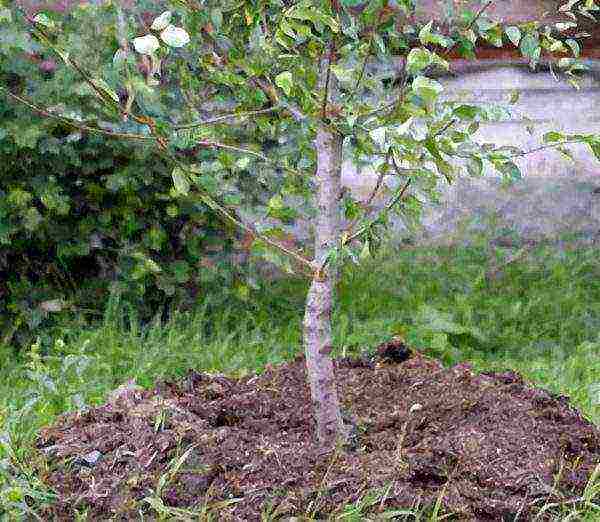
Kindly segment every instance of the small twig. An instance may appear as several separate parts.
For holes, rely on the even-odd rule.
[[[452,118],[454,119],[449,120],[445,125],[431,136],[432,139],[442,134],[450,127],[455,124],[458,120],[456,118]]]
[[[282,165],[280,165],[266,156],[258,152],[248,149],[209,140],[201,140],[195,143],[196,145],[204,147],[211,147],[234,151],[235,152],[252,155],[259,158],[264,161],[273,165],[277,168],[280,168],[299,176],[306,175],[301,172],[293,168]]]
[[[566,140],[545,145],[517,153],[509,155],[509,157],[520,157],[549,148],[553,148],[562,145],[572,143],[578,143],[585,142],[585,139],[577,139],[573,140]]]
[[[464,30],[469,31],[473,27],[477,20],[481,17],[485,10],[487,10],[494,2],[493,0],[489,0],[488,3],[482,6],[471,21]],[[454,44],[447,48],[441,57],[442,59],[447,58],[449,54],[456,44],[456,41]]]
[[[375,217],[351,235],[343,234],[340,247],[343,247],[358,237],[371,227],[377,220],[382,213],[392,208],[403,196],[411,181],[410,177],[406,184],[400,192],[394,196],[390,202],[382,209],[377,213]],[[316,274],[322,273],[329,261],[330,257],[328,255],[316,270]]]
[[[223,205],[216,201],[209,195],[206,194],[199,188],[199,194],[205,204],[229,221],[250,235],[254,239],[258,239],[270,246],[282,252],[295,260],[301,265],[309,269],[308,277],[312,277],[314,268],[313,262],[305,258],[300,254],[269,238],[257,232],[255,228],[246,224],[230,213]],[[183,170],[194,174],[187,166],[182,163],[165,149],[163,150],[170,160]]]
[[[370,57],[371,49],[375,31],[372,31],[369,40],[365,57],[363,61],[359,75],[353,90],[350,95],[349,100],[348,98],[348,103],[353,100],[357,93],[365,73],[369,57]]]
[[[552,148],[567,144],[584,143],[588,141],[585,137],[580,139],[566,140],[559,142],[548,144],[524,151],[507,155],[507,158],[511,158],[522,157],[545,149]],[[453,156],[468,159],[473,156],[469,154],[454,153]]]
[[[64,53],[60,52],[50,40],[45,31],[41,29],[39,24],[33,19],[29,18],[30,23],[32,24],[39,37],[51,48],[69,65],[75,69],[85,81],[99,97],[100,99],[116,108],[121,112],[122,112],[119,102],[115,101],[112,97],[108,96],[106,92],[98,87],[95,82],[90,79],[90,75],[86,73],[82,67],[70,57],[65,57]]]
[[[412,180],[410,177],[407,182],[401,191],[397,194],[392,199],[386,206],[377,213],[375,217],[371,219],[369,223],[366,224],[358,230],[344,239],[342,243],[345,245],[358,237],[372,225],[379,217],[383,212],[391,209],[403,196],[406,190],[410,184]]]
[[[113,138],[130,139],[152,141],[156,141],[155,137],[134,134],[113,132],[80,124],[76,120],[55,114],[41,108],[22,97],[11,92],[2,86],[0,86],[0,90],[4,91],[6,95],[16,100],[42,115],[62,122],[80,130],[109,136]]]
[[[369,209],[381,185],[384,176],[387,169],[383,168],[378,177],[376,184],[371,193],[367,199],[362,205],[365,210]],[[350,234],[360,219],[360,217],[356,217],[346,228],[342,233],[342,238],[345,235]],[[391,150],[386,153],[386,166],[389,165],[389,159],[391,154]]]
[[[230,119],[241,118],[279,111],[282,107],[278,105],[270,108],[240,113],[234,113],[222,115],[214,118],[202,121],[179,125],[173,127],[174,130],[184,130],[217,123]]]
[[[273,105],[279,105],[286,109],[297,121],[301,122],[307,118],[305,114],[294,104],[280,100],[280,98],[274,86],[273,86],[263,78],[257,77],[253,77],[247,80],[253,83],[261,89],[269,99]]]

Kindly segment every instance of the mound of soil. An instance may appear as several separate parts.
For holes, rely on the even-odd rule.
[[[167,477],[159,494],[164,505],[179,508],[197,508],[228,500],[232,503],[218,510],[217,521],[259,521],[270,504],[281,521],[311,512],[316,519],[328,517],[346,503],[354,503],[372,489],[386,487],[388,493],[366,512],[372,514],[388,509],[431,505],[442,495],[442,513],[455,513],[451,520],[531,520],[544,501],[566,503],[580,497],[595,465],[600,461],[600,430],[569,405],[569,399],[531,386],[514,372],[474,374],[467,363],[446,368],[395,338],[378,348],[376,355],[334,361],[340,400],[353,433],[352,444],[321,456],[313,439],[314,427],[304,356],[276,367],[268,365],[263,374],[236,379],[192,371],[180,382],[161,382],[151,391],[130,384],[115,390],[106,405],[62,416],[56,424],[41,431],[37,446],[51,466],[45,480],[59,494],[59,501],[47,509],[46,520],[75,520],[75,509],[88,508],[88,520],[138,520],[142,509],[147,520],[154,520],[149,504],[140,500],[152,496],[162,475]],[[181,466],[175,473],[170,465],[179,458]]]

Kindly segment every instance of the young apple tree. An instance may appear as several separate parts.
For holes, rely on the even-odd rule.
[[[310,280],[303,325],[304,346],[319,447],[325,452],[346,439],[333,368],[331,318],[335,285],[342,262],[372,255],[393,211],[417,221],[422,203],[418,195],[436,198],[438,179],[451,183],[461,171],[479,177],[488,163],[510,179],[521,177],[513,158],[526,153],[518,148],[475,143],[472,138],[480,123],[505,118],[507,110],[438,100],[443,86],[427,74],[439,68],[448,70],[447,56],[452,47],[468,58],[479,42],[515,46],[535,65],[550,54],[564,54],[558,64],[572,81],[577,77],[579,45],[572,37],[564,44],[559,28],[528,23],[506,27],[485,15],[489,2],[476,12],[465,9],[443,35],[433,23],[413,23],[413,0],[300,0],[181,0],[168,6],[149,1],[130,3],[107,2],[81,7],[100,26],[111,61],[105,62],[101,53],[80,64],[76,50],[84,48],[87,34],[63,34],[59,17],[43,12],[28,20],[36,39],[53,50],[97,96],[99,110],[114,117],[112,127],[97,130],[116,137],[152,140],[173,165],[174,191],[183,196],[194,195],[226,220],[240,227],[253,239],[255,251],[291,271],[304,273]],[[344,154],[376,168],[378,180],[367,201],[355,200],[352,194],[341,190],[341,170]],[[300,215],[314,220],[314,252],[298,249],[285,242],[285,225]],[[546,134],[547,145],[561,147],[570,142],[585,142],[600,156],[600,141],[592,135],[565,135],[555,132]],[[240,218],[261,212],[267,224]]]

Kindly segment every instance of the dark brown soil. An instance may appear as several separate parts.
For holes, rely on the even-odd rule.
[[[383,509],[431,506],[442,494],[442,513],[455,513],[445,520],[494,521],[531,520],[545,501],[566,503],[581,495],[595,465],[600,462],[600,430],[569,405],[569,399],[531,386],[514,372],[474,374],[466,363],[447,369],[436,361],[406,347],[398,337],[379,347],[374,357],[336,359],[335,368],[339,393],[348,421],[354,425],[354,444],[320,457],[313,439],[314,427],[304,356],[277,367],[268,366],[263,375],[236,379],[191,371],[181,383],[164,382],[147,391],[129,384],[115,391],[107,404],[82,413],[65,415],[41,433],[37,446],[51,465],[45,479],[61,499],[43,514],[46,520],[75,520],[75,509],[88,508],[88,520],[140,520],[140,508],[148,521],[156,515],[142,498],[149,497],[174,460],[190,450],[180,468],[165,484],[160,497],[166,506],[195,508],[221,500],[238,499],[217,512],[215,520],[258,521],[271,501],[280,521],[311,512],[316,520],[329,517],[334,511],[365,496],[369,489],[390,486],[386,496],[366,511],[372,516]],[[562,466],[562,474],[555,485],[555,476]],[[538,520],[552,520],[546,513]]]

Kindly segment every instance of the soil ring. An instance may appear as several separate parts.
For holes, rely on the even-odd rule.
[[[595,466],[600,462],[600,430],[569,405],[569,399],[532,386],[512,371],[474,374],[467,363],[446,368],[395,338],[377,348],[376,354],[335,360],[335,373],[346,419],[353,431],[353,444],[329,455],[319,455],[313,440],[314,427],[304,355],[276,367],[268,365],[263,374],[236,379],[192,371],[180,382],[160,382],[150,391],[128,384],[115,391],[106,405],[64,415],[52,426],[42,430],[36,446],[51,465],[45,479],[60,497],[43,515],[46,520],[75,520],[76,510],[87,509],[89,520],[138,520],[142,508],[145,520],[153,520],[153,511],[143,499],[158,494],[166,507],[194,509],[223,500],[233,502],[217,511],[216,521],[259,521],[269,505],[275,508],[276,520],[290,520],[311,511],[316,519],[330,517],[341,506],[359,501],[372,488],[387,488],[387,494],[366,512],[374,514],[384,509],[431,506],[441,495],[443,513],[453,513],[449,520],[479,521],[532,520],[544,502],[568,503],[580,497]],[[551,520],[547,511],[538,520]],[[179,469],[171,467],[179,459]]]

